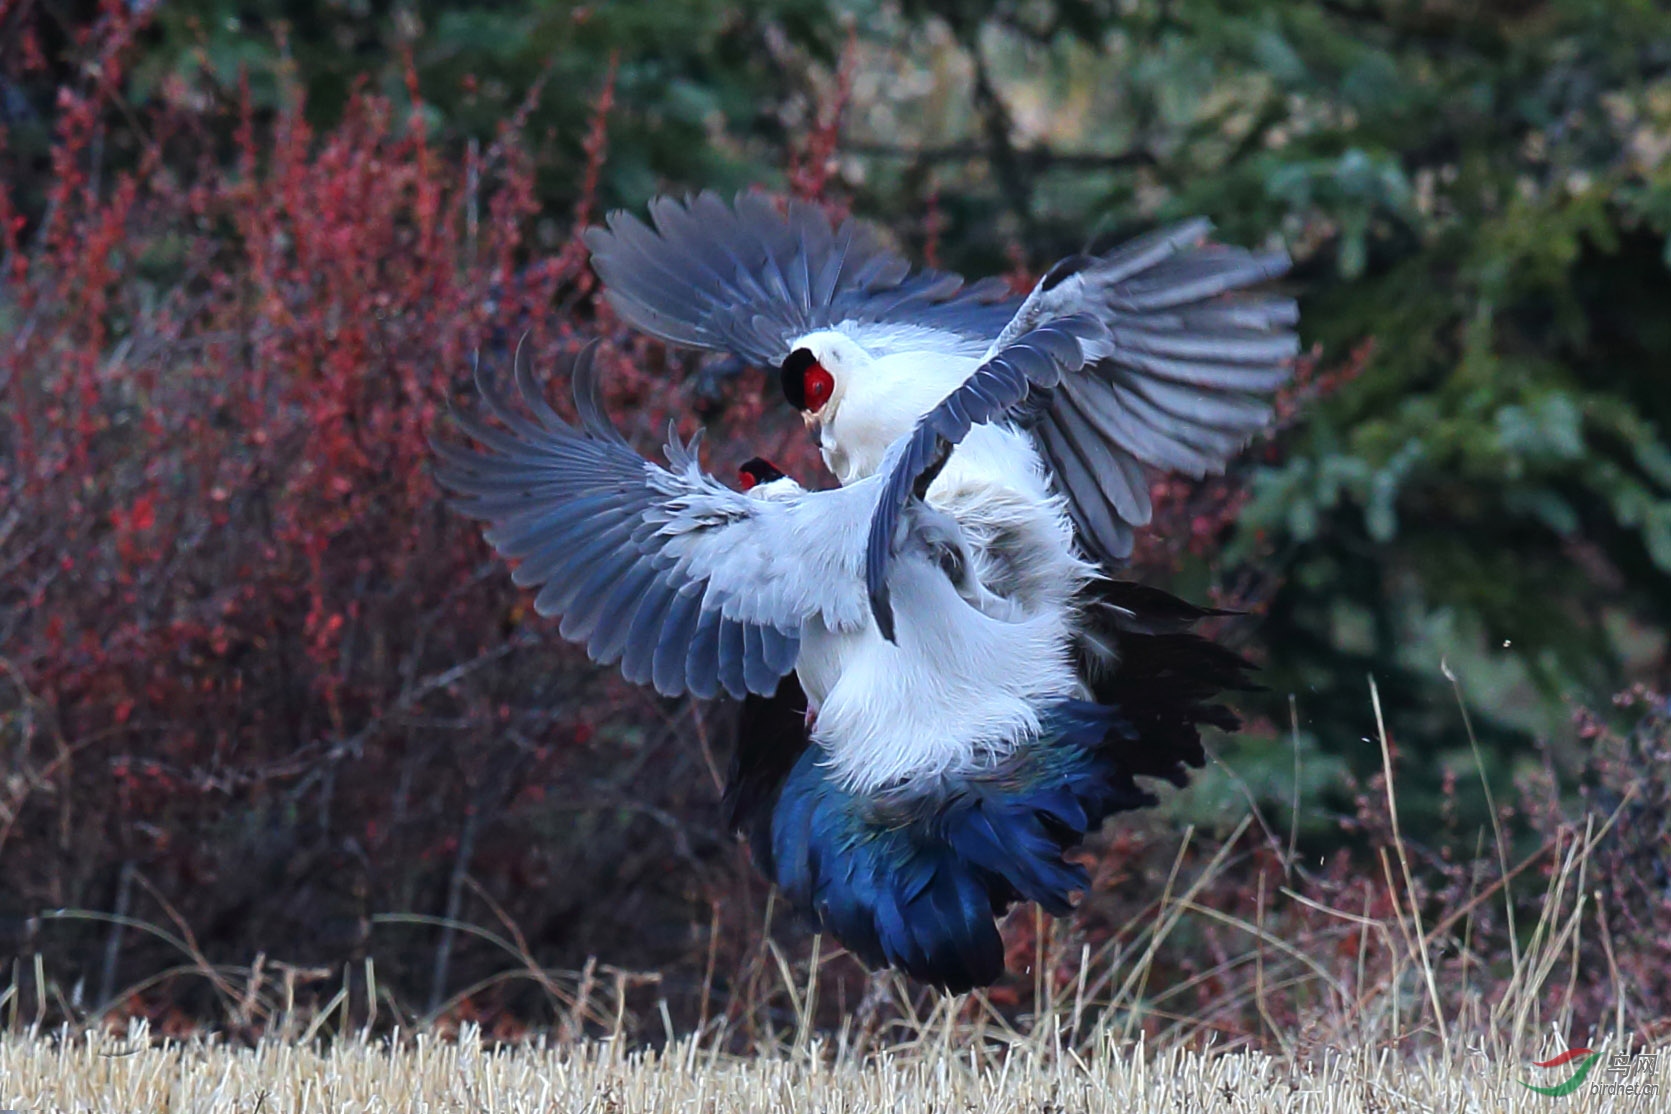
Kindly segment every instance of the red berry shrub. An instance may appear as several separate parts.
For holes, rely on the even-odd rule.
[[[469,398],[472,361],[504,373],[521,337],[541,370],[595,335],[609,339],[611,409],[648,450],[672,417],[694,428],[682,366],[632,338],[592,305],[584,251],[574,239],[555,251],[533,250],[533,158],[512,125],[485,151],[445,152],[430,142],[421,109],[360,93],[330,132],[314,132],[293,89],[283,110],[264,118],[244,103],[202,108],[175,85],[139,114],[118,95],[135,25],[113,6],[85,33],[81,52],[99,60],[98,80],[60,88],[45,203],[0,193],[0,732],[9,768],[0,799],[0,952],[41,953],[56,984],[84,983],[85,1005],[181,960],[171,944],[112,923],[36,916],[66,906],[189,928],[208,961],[246,964],[262,949],[291,963],[335,965],[376,953],[380,981],[416,1003],[470,982],[433,926],[375,921],[387,909],[475,917],[479,882],[550,961],[608,949],[648,965],[702,951],[690,928],[745,876],[746,863],[718,825],[717,797],[689,709],[615,683],[536,616],[469,522],[449,510],[429,475],[429,436],[444,436],[449,403]],[[697,408],[725,428],[757,425],[761,383],[737,382],[704,393]],[[607,89],[588,146],[594,174],[606,146]],[[785,445],[731,445],[720,436],[717,465]],[[7,48],[13,76],[40,75],[37,55]],[[506,957],[477,948],[493,971]]]

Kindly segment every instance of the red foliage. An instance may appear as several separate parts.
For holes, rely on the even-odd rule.
[[[827,102],[817,106],[816,116],[803,140],[792,154],[787,176],[791,193],[800,198],[817,201],[831,209],[833,218],[839,219],[845,215],[845,207],[833,204],[829,196],[829,185],[836,168],[836,153],[839,146],[841,121],[852,92],[852,85],[858,57],[856,30],[850,29],[836,77],[835,87]]]
[[[593,308],[585,252],[576,237],[552,257],[537,258],[525,236],[536,210],[532,164],[512,119],[487,151],[458,160],[432,145],[414,78],[409,107],[357,92],[336,127],[316,133],[295,88],[270,119],[243,100],[206,113],[168,90],[136,120],[116,95],[138,19],[112,2],[79,41],[98,81],[60,89],[48,196],[35,209],[0,185],[0,489],[0,731],[17,775],[0,786],[0,948],[44,949],[74,969],[92,952],[73,924],[43,930],[34,911],[62,905],[135,912],[124,878],[135,872],[190,923],[218,925],[204,945],[244,960],[264,946],[331,960],[365,953],[373,908],[412,908],[415,887],[441,893],[418,904],[458,915],[456,876],[496,877],[511,908],[582,950],[662,914],[588,904],[583,887],[635,870],[667,868],[636,857],[660,817],[705,815],[705,828],[677,833],[692,871],[642,888],[647,903],[734,891],[746,868],[724,832],[682,709],[605,681],[536,617],[467,521],[447,509],[429,474],[429,443],[453,400],[466,398],[472,362],[503,370],[522,336],[539,369],[594,337],[606,337],[612,409],[648,449],[675,416],[686,434],[694,427],[679,365]],[[729,386],[702,405],[721,435],[760,419],[759,384]],[[598,94],[576,231],[591,217],[613,91]],[[631,724],[631,739],[594,740],[594,723]],[[13,43],[0,65],[34,66],[33,53]],[[687,945],[674,938],[638,953],[667,959]],[[554,872],[547,856],[587,855],[596,860]],[[740,461],[759,447],[720,448]],[[205,157],[220,138],[231,158]]]

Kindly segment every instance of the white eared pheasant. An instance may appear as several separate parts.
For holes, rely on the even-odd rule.
[[[1209,222],[1191,220],[1096,254],[1061,259],[1023,299],[994,277],[969,286],[957,274],[913,271],[868,225],[851,218],[834,227],[820,207],[792,200],[782,212],[762,195],[740,195],[732,206],[705,192],[682,202],[665,196],[650,202],[652,227],[621,211],[585,235],[609,302],[629,323],[672,344],[730,352],[747,362],[777,368],[784,396],[799,411],[836,478],[845,485],[876,473],[890,446],[928,417],[960,423],[966,434],[926,487],[926,502],[957,517],[970,541],[983,585],[1026,610],[1042,604],[1063,549],[1089,562],[1076,606],[1075,652],[1085,686],[1100,700],[1131,705],[1154,746],[1198,766],[1202,759],[1195,724],[1235,725],[1233,715],[1203,700],[1225,687],[1246,687],[1241,661],[1189,632],[1209,612],[1152,588],[1107,577],[1131,554],[1135,530],[1150,522],[1149,469],[1199,476],[1216,471],[1270,419],[1269,395],[1288,378],[1298,345],[1294,301],[1248,289],[1287,270],[1284,252],[1256,253],[1208,242]],[[1017,338],[1050,321],[1090,317],[1102,331],[1071,370],[1027,352],[1019,356],[1020,395],[1004,402],[959,389]],[[878,617],[885,635],[892,632],[884,598]],[[970,429],[966,404],[986,415]]]
[[[666,469],[640,458],[602,416],[591,349],[572,368],[579,430],[557,416],[519,360],[520,409],[479,380],[484,405],[498,424],[458,418],[480,450],[437,444],[438,477],[465,513],[489,521],[485,537],[504,556],[517,559],[515,582],[538,589],[534,605],[592,657],[667,695],[771,694],[793,669],[819,710],[809,735],[802,725],[778,748],[762,732],[739,753],[729,801],[767,874],[824,928],[870,965],[891,965],[953,991],[991,983],[1004,969],[995,917],[1019,899],[1065,914],[1086,874],[1062,855],[1112,812],[1153,802],[1134,776],[1182,777],[1181,769],[1132,750],[1135,733],[1120,710],[1083,700],[1072,657],[1071,606],[1083,565],[1069,556],[1059,565],[1054,598],[1026,611],[986,590],[958,520],[912,496],[915,440],[901,439],[894,469],[837,489],[808,493],[760,460],[745,466],[739,493],[701,473],[691,444],[670,439]],[[1068,320],[1029,331],[989,366],[1001,369],[1032,356],[1076,367],[1095,323]],[[873,620],[875,585],[885,586],[898,622],[895,640],[884,639]]]
[[[929,503],[959,521],[986,589],[1027,611],[1054,597],[1063,561],[1077,559],[1073,652],[1084,695],[1120,708],[1139,736],[1126,755],[1132,769],[1182,782],[1182,767],[1203,763],[1199,725],[1235,728],[1236,718],[1212,698],[1223,689],[1247,688],[1246,662],[1191,629],[1208,612],[1154,588],[1108,576],[1131,554],[1134,531],[1150,522],[1149,470],[1201,475],[1216,471],[1269,420],[1269,396],[1290,374],[1297,311],[1293,300],[1250,289],[1287,271],[1288,257],[1210,243],[1206,220],[1187,221],[1103,252],[1061,260],[1021,299],[994,277],[969,286],[955,274],[916,271],[858,219],[833,225],[820,207],[792,200],[783,210],[759,195],[742,195],[731,205],[706,192],[683,201],[662,197],[650,203],[650,225],[619,211],[585,235],[609,302],[626,321],[675,345],[729,352],[750,363],[776,368],[784,397],[800,412],[834,475],[845,485],[875,474],[898,439],[915,430],[961,429],[954,450],[914,483]],[[975,374],[1019,336],[1047,321],[1089,316],[1102,329],[1076,367],[1022,353],[1003,376]],[[772,707],[750,700],[739,745],[740,776],[766,752],[750,735],[779,738],[809,695],[786,690]],[[878,584],[878,619],[891,632],[885,584]],[[928,455],[937,443],[932,435],[915,450]]]
[[[889,447],[1015,338],[1050,320],[1088,314],[1107,328],[1106,350],[1047,385],[1037,381],[1027,403],[967,435],[928,493],[932,504],[1016,499],[1039,506],[1059,492],[1087,557],[1099,562],[1129,557],[1135,529],[1151,520],[1147,467],[1198,476],[1217,470],[1270,419],[1269,394],[1287,379],[1297,346],[1293,300],[1246,290],[1288,270],[1288,256],[1210,244],[1206,220],[1187,221],[1098,254],[1060,260],[1023,299],[994,277],[969,286],[955,273],[917,272],[856,218],[835,226],[817,205],[792,200],[783,213],[760,195],[741,195],[732,206],[705,192],[683,202],[662,196],[649,204],[653,228],[620,211],[584,236],[609,302],[627,322],[675,345],[730,352],[749,363],[778,369],[784,395],[801,413],[833,474],[844,484],[875,473]]]

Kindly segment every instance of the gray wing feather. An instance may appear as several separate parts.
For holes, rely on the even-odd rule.
[[[477,375],[484,409],[499,425],[460,415],[457,422],[482,448],[436,445],[438,481],[455,493],[460,510],[491,523],[483,534],[502,555],[522,559],[513,577],[519,585],[538,588],[534,606],[541,615],[560,617],[559,632],[601,663],[620,662],[623,675],[668,695],[769,694],[796,663],[802,624],[816,615],[834,629],[852,629],[868,620],[868,608],[857,577],[873,491],[849,489],[768,502],[728,490],[699,472],[693,441],[669,440],[670,471],[643,460],[604,417],[591,347],[575,360],[573,375],[578,430],[546,404],[518,354],[516,379],[523,406],[520,411]]]
[[[718,635],[718,665],[717,674],[721,684],[734,697],[740,699],[747,695],[746,674],[744,666],[744,631],[741,624],[731,623],[722,625]]]
[[[1059,488],[1068,498],[1070,512],[1081,535],[1113,539],[1129,548],[1134,542],[1133,528],[1112,504],[1107,480],[1099,480],[1095,467],[1087,462],[1062,425],[1053,423],[1040,429],[1040,438],[1055,465],[1054,477]]]
[[[1083,377],[1077,377],[1064,382],[1052,401],[1051,411],[1072,409],[1094,427],[1109,443],[1120,446],[1135,458],[1166,470],[1191,471],[1205,463],[1204,459],[1178,442],[1164,439],[1139,421],[1122,403],[1118,389]],[[1047,460],[1051,454],[1045,445]]]
[[[1132,527],[1148,526],[1152,511],[1147,482],[1133,484],[1122,460],[1123,455],[1102,439],[1076,409],[1067,407],[1058,412],[1060,420],[1046,428],[1062,439],[1063,446],[1083,464],[1091,486],[1085,493],[1094,495],[1100,490],[1120,520]]]
[[[1296,306],[1289,298],[1245,293],[1248,288],[1284,273],[1290,263],[1284,253],[1257,253],[1203,242],[1211,226],[1200,219],[1159,231],[1099,257],[1076,257],[1052,268],[1024,302],[993,348],[1040,322],[1066,314],[1091,314],[1109,328],[1110,350],[1014,416],[1030,429],[1076,522],[1082,544],[1092,557],[1120,562],[1131,553],[1134,526],[1146,525],[1151,508],[1141,470],[1151,467],[1200,475],[1222,471],[1228,459],[1270,421],[1269,394],[1288,379],[1298,347]]]
[[[629,544],[634,523],[626,519],[597,530],[584,544],[563,555],[561,564],[536,595],[535,608],[541,615],[562,617],[560,632],[565,639],[581,641],[588,637],[591,630],[587,620],[601,601],[599,594],[617,572],[606,562],[609,554]]]
[[[658,692],[675,691],[686,676],[686,660],[702,613],[700,593],[687,590],[676,593],[659,633],[652,662],[652,683]]]
[[[718,609],[703,610],[694,632],[686,655],[685,668],[691,692],[696,695],[712,696],[718,691],[719,661],[719,644],[722,622]]]
[[[663,580],[659,580],[643,595],[624,640],[622,667],[623,678],[635,684],[653,684],[654,673],[653,668],[655,654],[660,644],[661,633],[667,621],[673,601],[678,598],[678,592]]]
[[[1078,315],[1052,320],[1023,335],[981,364],[961,385],[919,420],[913,430],[891,448],[884,469],[883,487],[870,522],[865,559],[866,583],[876,624],[885,638],[893,639],[892,611],[887,585],[896,531],[908,499],[921,496],[951,451],[975,425],[1008,419],[1035,391],[1047,391],[1061,383],[1064,374],[1080,370],[1090,353],[1107,347],[1107,329],[1092,315]]]
[[[1000,280],[967,285],[959,275],[930,271],[913,274],[907,261],[887,248],[871,226],[851,218],[834,227],[821,208],[795,199],[782,214],[764,197],[744,193],[729,206],[715,194],[708,191],[682,202],[665,196],[650,202],[651,227],[625,212],[611,213],[604,228],[587,229],[585,239],[609,300],[620,315],[639,329],[675,344],[734,353],[751,362],[776,366],[789,354],[788,343],[807,332],[845,322],[903,324],[941,332],[985,345],[1012,319],[1017,303]]]
[[[759,195],[741,195],[732,206],[705,192],[683,202],[663,197],[650,204],[651,227],[621,212],[585,235],[611,302],[627,321],[671,343],[733,352],[756,364],[780,364],[792,339],[818,328],[849,322],[864,343],[863,325],[909,326],[985,346],[989,361],[1050,321],[1089,314],[1111,334],[1105,352],[1055,391],[1034,382],[1043,362],[1064,362],[1064,352],[1023,346],[1011,361],[1023,382],[1032,383],[1031,402],[1019,409],[1003,385],[973,377],[943,408],[953,430],[1000,415],[1031,428],[1092,556],[1121,561],[1131,552],[1133,508],[1147,509],[1147,496],[1134,496],[1144,466],[1199,474],[1215,472],[1269,420],[1268,395],[1288,379],[1297,349],[1295,302],[1285,297],[1246,294],[1247,289],[1287,271],[1284,253],[1258,253],[1207,243],[1211,223],[1194,219],[1139,238],[1098,257],[1078,256],[1054,266],[1025,300],[1011,299],[998,279],[966,286],[958,275],[912,270],[869,226],[850,219],[834,227],[819,208],[793,200],[783,214]],[[925,468],[934,455],[920,445],[908,462]]]
[[[750,691],[775,691],[776,683],[783,674],[773,671],[767,655],[761,628],[755,625],[744,626],[744,667],[746,684]]]
[[[650,561],[641,559],[632,565],[629,572],[619,578],[609,591],[607,600],[596,610],[589,622],[592,632],[587,644],[588,655],[601,664],[613,664],[627,652],[627,639],[634,617],[646,598],[654,592],[656,571]]]

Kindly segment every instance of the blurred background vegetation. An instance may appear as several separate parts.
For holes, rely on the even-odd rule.
[[[557,251],[584,190],[585,143],[599,90],[613,87],[598,203],[637,210],[657,191],[791,189],[812,173],[826,195],[890,229],[913,254],[966,273],[1040,269],[1087,241],[1202,212],[1232,241],[1289,248],[1304,337],[1329,388],[1239,466],[1245,496],[1209,553],[1183,550],[1167,571],[1178,591],[1248,603],[1257,613],[1226,633],[1262,661],[1267,691],[1241,702],[1257,728],[1223,752],[1234,775],[1284,817],[1299,749],[1308,838],[1329,845],[1359,783],[1381,768],[1367,681],[1374,677],[1397,751],[1408,829],[1438,841],[1448,829],[1471,848],[1485,809],[1457,699],[1466,701],[1494,784],[1582,757],[1575,708],[1603,709],[1631,682],[1667,687],[1671,588],[1671,11],[1651,0],[951,0],[597,3],[334,0],[169,0],[155,4],[122,90],[132,112],[158,99],[236,104],[243,82],[259,117],[303,91],[308,120],[330,128],[358,88],[409,104],[405,58],[413,61],[431,138],[449,158],[492,143],[520,112],[542,207],[531,250]],[[97,16],[92,4],[0,0],[0,19],[32,22],[49,69],[13,72],[0,92],[10,183],[21,213],[38,219],[50,192],[54,89],[87,78],[73,32]],[[1241,788],[1221,776],[1173,803],[1181,816],[1209,816]]]
[[[357,81],[402,98],[401,49],[410,49],[439,132],[486,142],[537,86],[530,119],[545,206],[564,214],[575,202],[590,100],[618,64],[602,201],[636,209],[659,190],[780,188],[820,116],[842,110],[831,189],[918,249],[933,235],[941,265],[980,275],[1022,262],[1035,270],[1091,239],[1203,212],[1239,243],[1283,242],[1294,255],[1305,337],[1330,367],[1368,339],[1374,350],[1361,374],[1306,413],[1275,462],[1250,468],[1251,497],[1216,568],[1185,568],[1180,587],[1194,592],[1252,562],[1271,587],[1256,639],[1268,662],[1266,716],[1285,730],[1293,692],[1305,745],[1362,773],[1378,768],[1365,678],[1377,677],[1395,739],[1416,754],[1409,789],[1434,788],[1448,765],[1472,770],[1444,663],[1460,678],[1500,777],[1532,740],[1562,740],[1571,702],[1601,705],[1629,680],[1665,681],[1671,596],[1671,14],[1650,0],[1327,0],[1323,2],[1087,2],[717,3],[260,3],[194,0],[162,4],[131,95],[152,96],[164,73],[232,88],[246,71],[258,102],[278,96],[275,72],[294,66],[317,122],[330,123]]]

